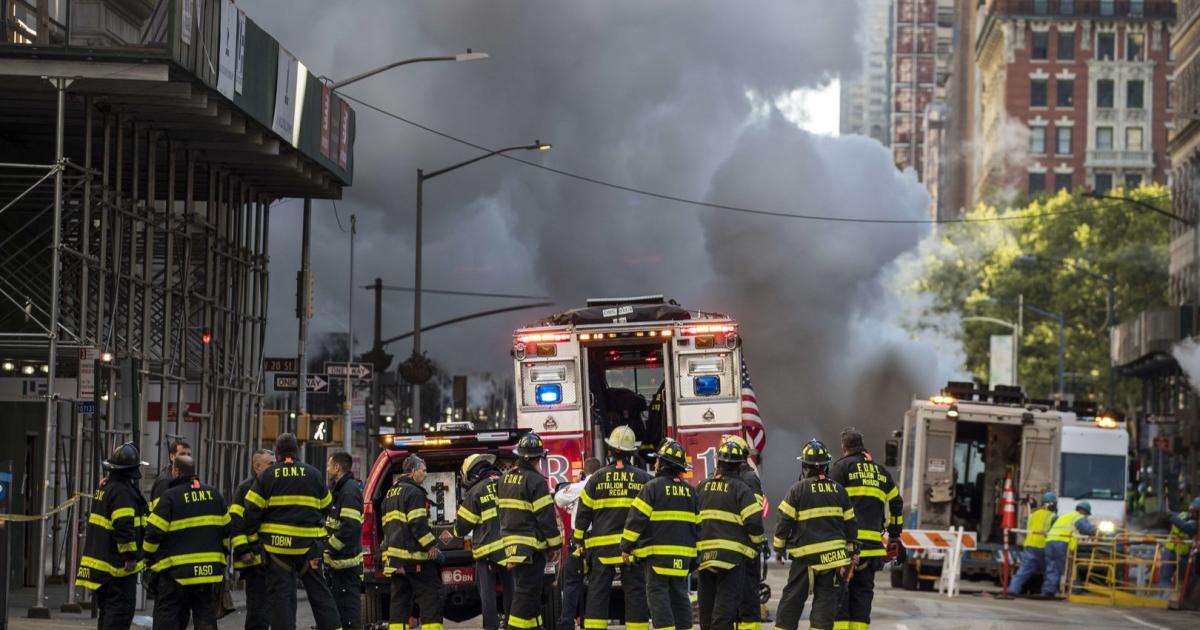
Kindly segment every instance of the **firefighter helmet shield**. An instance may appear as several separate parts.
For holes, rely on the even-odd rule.
[[[797,458],[805,465],[810,466],[824,466],[829,464],[832,460],[831,456],[823,443],[816,439],[812,439],[803,447],[801,456]]]
[[[147,462],[140,461],[140,453],[136,445],[131,442],[126,442],[118,446],[113,452],[108,459],[103,462],[103,467],[108,470],[122,470],[135,468],[141,465],[147,465]]]
[[[717,454],[717,460],[723,462],[741,463],[746,461],[748,454],[748,450],[743,441],[736,439],[729,439],[720,444]]]
[[[620,452],[629,453],[637,452],[640,444],[632,428],[626,425],[622,425],[613,429],[608,438],[604,442],[612,449]]]
[[[513,451],[517,455],[523,457],[541,457],[546,453],[542,439],[536,433],[530,432],[521,437]]]
[[[659,460],[667,463],[681,470],[691,470],[692,466],[687,463],[684,449],[678,442],[672,439],[666,439],[657,451]]]

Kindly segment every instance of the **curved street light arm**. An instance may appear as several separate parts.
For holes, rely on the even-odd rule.
[[[492,151],[462,162],[434,171],[427,173],[422,172],[419,177],[423,180],[428,180],[438,176],[491,157],[505,153],[518,150],[543,150],[543,147],[551,146],[537,141],[532,144],[512,146]]]

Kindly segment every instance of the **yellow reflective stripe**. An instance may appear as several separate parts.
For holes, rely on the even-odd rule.
[[[898,488],[894,487],[885,495],[885,499],[890,501],[890,500],[899,496]]]
[[[683,522],[695,524],[700,522],[699,515],[694,512],[686,511],[654,511],[650,516],[650,521],[668,521]]]
[[[636,542],[640,538],[641,532],[636,531],[628,529],[625,529],[621,536],[623,540],[631,542]]]
[[[332,496],[330,492],[326,491],[324,497],[320,500],[319,505],[319,509],[323,509],[329,506],[332,502]]]
[[[151,567],[152,571],[159,572],[169,567],[190,564],[205,564],[209,563],[218,564],[226,564],[226,555],[222,552],[198,552],[200,553],[183,554],[167,557],[153,564]]]
[[[756,621],[752,622],[738,622],[734,625],[735,630],[761,630],[761,623]],[[836,624],[839,622],[835,622],[835,628],[837,627]]]
[[[190,585],[206,583],[217,583],[223,581],[223,575],[214,575],[214,576],[183,578],[172,578],[178,583],[182,585]]]
[[[594,501],[588,494],[586,488],[581,491],[580,498],[581,503],[587,507],[592,509]]]
[[[129,542],[127,543],[121,543],[117,545],[118,551],[122,553],[129,552],[133,552],[137,550],[137,542]]]
[[[363,521],[363,515],[361,511],[347,507],[342,507],[340,510],[340,517],[344,519],[350,519],[362,523]]]
[[[74,585],[86,588],[90,590],[98,590],[102,585],[98,583],[79,579],[77,578]]]
[[[815,543],[794,548],[788,550],[793,556],[806,555],[839,549],[845,549],[846,542],[842,539],[837,539],[826,541],[819,543]]]
[[[320,538],[325,535],[325,531],[323,527],[319,526],[295,526],[276,523],[263,523],[260,527],[260,532],[266,534],[275,534],[307,538]]]
[[[649,622],[626,622],[625,626],[626,630],[650,630],[650,626]]]
[[[631,503],[631,507],[642,513],[643,515],[650,516],[653,511],[653,508],[639,497]]]
[[[572,538],[578,541],[583,541],[585,537],[585,531],[579,528],[575,528],[573,531]]]
[[[852,560],[848,557],[843,558],[824,563],[813,565],[809,565],[812,570],[818,571],[850,565]]]
[[[489,508],[483,511],[480,515],[481,521],[487,521],[493,518],[497,518],[497,509],[493,507],[494,508]]]
[[[618,533],[614,534],[599,536],[588,536],[586,539],[586,543],[589,548],[599,546],[615,545],[620,543],[623,534]]]
[[[845,488],[847,493],[850,497],[869,497],[877,499],[882,502],[887,502],[887,496],[882,489],[874,487],[858,486],[850,486]]]
[[[632,506],[634,499],[627,497],[609,498],[594,500],[592,508],[596,510],[605,509],[613,509],[618,508],[627,509]]]
[[[478,524],[480,521],[480,517],[471,511],[465,506],[460,506],[456,514],[457,517],[471,524]]]
[[[160,500],[160,498],[154,498],[149,501],[148,506],[149,511],[153,511],[156,507]]]
[[[856,517],[853,508],[847,508],[843,513],[843,520],[852,520]]]
[[[134,508],[119,508],[113,511],[109,517],[111,521],[115,521],[125,517],[132,518],[136,517],[135,516]]]
[[[545,542],[548,548],[559,547],[562,543],[562,539],[561,535],[556,535],[547,539]]]
[[[548,494],[537,499],[532,502],[532,509],[535,511],[539,511],[553,503],[553,498]]]
[[[393,510],[384,514],[381,522],[385,525],[393,521],[407,522],[405,514],[397,510]]]
[[[820,507],[818,508],[812,508],[798,511],[794,518],[799,521],[809,520],[818,518],[833,517],[842,517],[844,510],[840,507]]]
[[[246,495],[244,500],[260,508],[267,508],[267,501],[260,495],[251,489]]]
[[[273,496],[267,501],[267,505],[271,507],[297,506],[304,507],[310,507],[316,509],[322,509],[328,505],[328,502],[310,496],[298,495],[280,495]]]
[[[303,555],[309,552],[309,546],[295,548],[285,547],[280,547],[264,544],[263,546],[265,550],[273,554],[280,555]]]
[[[740,513],[740,516],[743,522],[755,514],[762,511],[761,503],[750,503],[742,509]]]
[[[499,539],[486,544],[472,547],[473,557],[477,559],[490,554],[501,549],[504,545],[504,539]]]
[[[547,543],[536,538],[528,536],[512,534],[513,535],[507,535],[502,538],[502,546],[515,545],[524,545],[533,547],[539,549],[543,549],[547,548]]]
[[[388,623],[388,630],[409,630],[407,623]]]
[[[702,570],[713,569],[713,568],[725,570],[735,568],[737,564],[715,559],[702,562],[699,568]]]
[[[229,514],[238,516],[239,517],[244,517],[245,507],[240,504],[234,504],[229,507]]]
[[[111,521],[100,514],[92,513],[89,516],[89,523],[100,527],[107,530],[112,530],[113,528]]]
[[[406,519],[410,522],[416,519],[424,517],[428,517],[428,513],[425,507],[421,507],[408,511],[405,515]]]
[[[532,619],[519,617],[513,614],[509,614],[507,622],[507,628],[528,629],[536,628],[541,624],[541,617],[530,618]],[[607,627],[607,619],[605,625],[600,627]]]
[[[712,509],[705,509],[700,512],[700,521],[711,520],[717,520],[739,524],[743,523],[741,517],[737,514],[728,511]]]
[[[151,516],[152,523],[165,531],[175,531],[197,527],[210,526],[215,526],[222,527],[229,524],[230,518],[228,514],[224,514],[219,516],[213,515],[192,517],[181,519],[167,523],[169,529],[153,522],[156,515]],[[166,521],[160,518],[159,520],[166,524]]]
[[[585,630],[591,630],[604,629],[608,627],[608,620],[605,619],[584,618],[584,626]]]
[[[882,557],[887,555],[887,550],[880,548],[878,549],[869,549],[861,550],[859,554],[861,558],[862,557]]]
[[[422,630],[444,630],[444,624],[439,622],[423,622],[421,626]]]
[[[431,533],[427,533],[417,540],[418,544],[425,546],[428,546],[434,543],[436,539]]]
[[[761,544],[765,539],[765,535],[761,534],[756,535],[749,535],[748,537],[752,543]]]
[[[691,557],[696,557],[697,553],[696,547],[675,545],[649,545],[635,549],[633,555],[638,558],[642,558],[655,555]]]
[[[155,553],[159,548],[161,543],[143,542],[143,550],[148,553]]]
[[[786,541],[782,538],[776,536],[772,538],[772,547],[779,549],[785,548]]]
[[[355,567],[361,565],[363,562],[364,554],[360,552],[357,556],[349,558],[333,558],[326,554],[324,560],[325,565],[335,569],[342,569]]]
[[[794,519],[796,516],[796,510],[785,500],[780,502],[778,509],[784,515]]]
[[[336,536],[331,536],[328,541],[330,546],[335,550],[339,551],[345,548],[345,544],[340,541]]]
[[[250,540],[246,535],[238,534],[240,535],[235,535],[232,539],[232,546],[236,548],[242,546],[249,544]]]
[[[389,558],[404,560],[428,560],[429,556],[427,551],[423,552],[419,551],[409,551],[404,549],[394,548],[389,548],[384,551],[383,556]]]
[[[697,547],[700,551],[719,550],[726,550],[735,552],[748,557],[754,557],[757,553],[755,549],[740,542],[726,539],[706,539],[698,542]]]
[[[859,529],[856,537],[860,540],[874,542],[882,542],[882,531]]]
[[[518,499],[506,498],[498,498],[497,503],[500,508],[507,509],[514,509],[528,511],[533,511],[532,505],[530,502]]]
[[[687,569],[675,569],[657,566],[651,566],[652,570],[657,574],[678,577],[685,577],[691,572]],[[654,630],[668,630],[665,628],[657,628]]]
[[[156,514],[151,514],[148,520],[148,524],[153,526],[165,532],[170,530],[170,522]]]

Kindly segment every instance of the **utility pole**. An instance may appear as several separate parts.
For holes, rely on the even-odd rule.
[[[312,203],[311,198],[305,198],[303,212],[301,262],[299,289],[299,300],[297,314],[299,320],[298,335],[297,376],[297,407],[299,415],[296,421],[296,426],[289,426],[289,431],[297,431],[300,418],[307,413],[307,375],[306,346],[311,299],[310,275],[311,277],[310,257],[311,221]]]
[[[348,286],[348,309],[347,370],[345,382],[344,411],[344,439],[343,448],[347,453],[351,453],[353,447],[352,424],[352,383],[350,371],[351,364],[354,360],[353,316],[354,290],[354,250],[356,226],[356,215],[351,214],[350,219],[350,259],[349,270],[350,280]]]
[[[377,277],[373,285],[374,297],[373,348],[372,353],[375,358],[383,353],[381,342],[382,298],[383,283],[381,278]],[[369,426],[373,429],[368,431],[369,435],[377,432],[380,425],[380,381],[385,370],[376,370],[371,386],[372,410],[368,417]]]
[[[413,334],[412,358],[418,359],[421,355],[422,269],[422,250],[423,202],[423,184],[426,178],[423,169],[417,169],[417,180],[415,230],[415,264]],[[412,415],[416,427],[420,428],[422,424],[421,401],[420,393],[422,384],[414,383],[412,389]]]

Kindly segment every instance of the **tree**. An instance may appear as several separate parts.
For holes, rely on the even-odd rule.
[[[1002,210],[982,204],[967,216],[974,219],[1026,216],[1030,218],[988,222],[965,222],[943,226],[933,245],[925,249],[918,281],[910,288],[931,298],[926,315],[988,316],[1011,321],[1017,318],[1016,302],[1022,295],[1025,303],[1065,317],[1067,391],[1082,399],[1103,400],[1106,389],[1110,342],[1106,322],[1107,282],[1082,272],[1070,265],[1116,278],[1115,321],[1120,322],[1149,307],[1167,303],[1168,218],[1125,201],[1087,198],[1062,192],[1054,196],[1035,198],[1023,207]],[[1026,310],[1020,349],[1019,379],[1028,395],[1047,398],[1057,389],[1058,323]],[[1006,332],[994,324],[962,321],[960,330],[952,331],[963,342],[969,371],[983,382],[987,380],[990,336]],[[1169,210],[1171,201],[1165,186],[1151,186],[1109,194],[1138,200]],[[1022,256],[1035,256],[1040,260],[1027,262]],[[1054,258],[1071,264],[1056,264]]]

